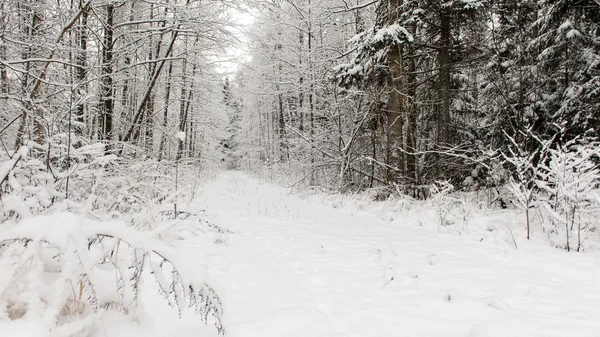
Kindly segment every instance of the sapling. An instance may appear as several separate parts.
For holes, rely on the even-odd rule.
[[[590,208],[589,206],[597,203],[594,197],[594,192],[598,190],[597,186],[600,176],[598,165],[594,160],[600,153],[600,147],[598,143],[583,143],[578,139],[574,139],[549,151],[549,161],[541,163],[536,183],[538,187],[549,195],[543,204],[550,215],[555,221],[564,225],[566,236],[566,248],[569,252],[571,248],[570,239],[570,232],[577,229],[577,251],[581,250],[582,239],[581,235],[582,227],[581,214]]]
[[[449,181],[445,180],[441,181],[436,181],[434,184],[430,185],[430,189],[431,197],[436,208],[439,219],[438,227],[438,231],[440,230],[440,226],[443,226],[446,220],[446,218],[449,212],[451,202],[452,202],[448,195],[453,191],[454,187]]]
[[[525,132],[521,132],[522,137],[526,140],[524,144],[520,144],[511,136],[505,133],[505,135],[509,141],[507,148],[508,153],[502,153],[505,160],[512,168],[512,174],[509,179],[508,189],[512,192],[516,200],[516,205],[523,210],[525,214],[526,232],[526,238],[530,240],[531,230],[530,208],[533,206],[534,197],[537,189],[535,182],[540,170],[538,163],[543,163],[547,157],[548,151],[551,144],[551,140],[542,140],[533,133],[529,127]],[[528,141],[533,141],[533,149],[528,149],[527,144]]]
[[[178,190],[179,170],[179,165],[181,158],[180,151],[177,156],[175,166],[176,164],[175,175],[175,189]],[[178,139],[180,149],[185,139],[185,132],[181,131],[180,131],[176,133],[175,137]],[[178,215],[177,204],[178,199],[177,197],[174,203],[174,219],[176,219]]]

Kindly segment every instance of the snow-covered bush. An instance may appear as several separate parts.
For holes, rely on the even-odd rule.
[[[92,144],[84,145],[80,142],[80,147],[69,152],[62,148],[59,142],[45,150],[47,155],[38,155],[41,149],[37,148],[38,156],[29,157],[28,147],[24,146],[14,154],[12,158],[0,157],[4,164],[11,167],[6,173],[6,179],[1,181],[0,189],[2,196],[0,203],[0,221],[19,221],[39,214],[81,208],[81,204],[93,191],[93,187],[99,176],[103,175],[111,164],[118,159],[115,155],[104,155],[104,144]],[[9,165],[17,155],[20,160],[14,165]]]
[[[600,152],[600,145],[596,143],[583,143],[578,140],[574,140],[549,150],[549,160],[541,165],[536,181],[536,184],[544,194],[540,193],[541,205],[548,216],[548,220],[552,225],[551,232],[564,234],[565,240],[565,249],[569,250],[573,247],[580,251],[588,233],[592,232],[597,230],[597,217],[600,213],[598,196],[600,192],[600,170],[598,163]]]
[[[574,247],[579,252],[582,248],[582,244],[590,234],[597,230],[593,219],[600,215],[600,206],[596,197],[599,193],[599,183],[600,171],[598,167],[600,148],[598,143],[591,143],[576,139],[564,143],[556,142],[552,139],[542,141],[529,130],[520,135],[532,144],[523,144],[516,141],[513,137],[507,136],[511,144],[503,157],[512,169],[512,174],[507,187],[514,196],[514,202],[525,214],[527,239],[529,239],[532,225],[534,221],[534,215],[538,215],[540,225],[551,241],[558,237],[561,242],[554,245],[570,250]]]
[[[153,278],[156,282],[159,291],[169,304],[181,313],[186,307],[193,307],[205,323],[212,322],[219,333],[224,334],[222,322],[222,305],[213,288],[206,283],[204,275],[198,271],[198,266],[189,269],[176,251],[140,232],[116,222],[112,223],[93,221],[77,215],[66,213],[57,213],[53,215],[24,220],[17,225],[0,227],[0,271],[0,320],[15,320],[24,317],[44,325],[43,329],[55,336],[87,336],[92,331],[96,317],[106,310],[118,310],[134,318],[143,310],[140,295],[140,288],[144,279]]]
[[[525,217],[526,238],[530,240],[531,230],[531,221],[530,210],[533,206],[535,196],[538,188],[535,182],[540,171],[540,163],[545,162],[551,142],[542,140],[533,134],[530,129],[520,134],[520,136],[533,144],[521,144],[514,138],[505,133],[510,145],[507,148],[507,153],[503,153],[503,156],[511,168],[512,174],[509,180],[508,188],[513,195],[517,206],[524,211]]]
[[[436,181],[434,184],[430,185],[430,197],[433,203],[437,213],[439,219],[438,226],[438,231],[440,227],[447,225],[447,217],[450,211],[451,205],[454,201],[454,200],[450,195],[454,188],[454,187],[449,181],[446,180],[442,181]]]
[[[28,158],[29,148],[24,146],[9,158],[4,161],[0,168],[1,171],[0,176],[2,185],[0,185],[0,194],[2,198],[0,202],[0,220],[5,221],[12,218],[19,219],[30,217],[35,214],[38,214],[52,205],[55,198],[62,196],[55,188],[53,175],[48,171],[46,167],[40,160]]]
[[[193,235],[209,232],[218,233],[218,243],[226,243],[227,230],[204,220],[199,212],[182,223],[180,214],[172,214],[174,202],[180,202],[180,213],[193,197],[200,184],[214,175],[193,161],[180,161],[178,177],[174,163],[131,159],[107,153],[105,145],[79,142],[77,148],[67,148],[60,139],[51,141],[53,145],[45,149],[37,148],[34,156],[29,156],[28,147],[23,147],[12,155],[0,154],[0,320],[32,319],[36,322],[44,322],[44,329],[53,336],[87,336],[93,328],[97,317],[105,310],[117,310],[134,318],[142,309],[139,294],[142,279],[153,278],[168,303],[180,311],[187,306],[193,306],[205,322],[212,321],[220,333],[225,332],[221,322],[222,308],[216,292],[184,264],[172,250],[159,240],[188,228],[200,228]],[[119,218],[120,224],[86,220]],[[135,229],[152,230],[144,232]]]
[[[11,157],[0,155],[0,179],[0,221],[19,221],[32,216],[60,211],[90,211],[104,218],[123,218],[139,225],[142,220],[146,225],[154,219],[150,215],[169,207],[178,201],[184,205],[192,199],[200,184],[214,176],[212,171],[193,161],[179,161],[177,171],[173,162],[164,161],[129,159],[112,154],[106,155],[104,143],[83,145],[76,149],[72,148],[69,154],[58,146],[51,148],[52,157],[48,161],[47,156],[39,158],[28,157],[27,147],[24,147]]]

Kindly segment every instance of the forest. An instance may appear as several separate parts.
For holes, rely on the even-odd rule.
[[[242,248],[257,252],[262,248],[240,238],[255,230],[259,239],[279,232],[268,224],[273,219],[298,223],[310,218],[324,226],[295,228],[273,239],[278,242],[310,235],[339,226],[318,237],[339,236],[340,259],[349,259],[353,253],[343,240],[358,240],[365,229],[349,217],[353,227],[345,234],[337,218],[314,203],[343,212],[372,214],[372,221],[424,228],[434,234],[464,236],[518,252],[524,271],[535,254],[586,253],[556,256],[556,261],[579,268],[566,273],[563,292],[576,292],[585,278],[576,275],[598,269],[597,254],[600,250],[600,171],[600,0],[1,0],[0,9],[0,335],[55,337],[129,336],[126,329],[99,332],[101,317],[117,322],[114,326],[150,321],[143,302],[152,303],[148,283],[181,318],[186,307],[194,307],[196,320],[211,327],[199,334],[253,335],[225,313],[238,288],[227,281],[260,276],[232,274]],[[409,251],[433,257],[438,246],[457,244],[452,237],[439,242],[408,230],[424,245]],[[517,332],[473,325],[469,331],[449,335],[477,337],[513,335]],[[400,277],[388,271],[398,255],[391,246],[374,248],[386,262],[385,287]],[[326,244],[315,238],[297,251],[326,250]],[[512,305],[494,300],[487,306],[508,311]],[[379,236],[405,237],[382,226]],[[337,326],[325,336],[352,335]],[[585,316],[592,321],[600,312],[587,306]],[[254,308],[235,304],[241,318]],[[319,302],[318,308],[330,316],[335,310]],[[36,322],[37,330],[26,330],[20,322]],[[562,306],[584,303],[565,297]],[[437,335],[431,331],[414,329],[416,335]],[[193,263],[201,256],[209,260],[200,267]],[[112,311],[129,318],[104,317]],[[469,255],[462,247],[455,254]],[[275,328],[273,336],[286,335]]]

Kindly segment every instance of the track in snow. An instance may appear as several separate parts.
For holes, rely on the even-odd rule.
[[[220,225],[233,231],[226,245],[214,245],[205,238],[193,238],[177,243],[186,257],[208,265],[212,280],[223,297],[228,335],[236,337],[337,336],[441,336],[445,337],[518,336],[600,336],[600,255],[569,253],[548,247],[527,246],[517,250],[467,237],[438,234],[431,225],[423,228],[403,224],[401,219],[385,222],[372,216],[324,206],[289,195],[285,189],[259,181],[241,173],[227,172],[208,185],[195,200],[193,207],[205,209],[207,215]]]

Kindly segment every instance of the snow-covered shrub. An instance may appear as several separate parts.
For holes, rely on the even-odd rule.
[[[53,215],[27,219],[16,225],[0,227],[0,271],[0,320],[15,320],[23,317],[44,325],[43,329],[55,336],[86,336],[91,332],[96,317],[106,310],[118,310],[133,317],[143,310],[139,291],[144,278],[154,278],[160,292],[169,305],[181,312],[187,307],[193,307],[205,323],[213,323],[219,333],[224,334],[222,322],[222,305],[216,293],[195,265],[192,272],[176,251],[142,233],[115,222],[111,223],[88,220],[81,216],[67,213],[57,213]]]
[[[153,230],[162,241],[181,240],[191,236],[205,235],[211,233],[214,235],[214,244],[227,244],[229,235],[234,233],[232,231],[212,222],[207,220],[202,214],[203,210],[199,212],[194,213],[186,211],[178,211],[176,216],[173,209],[158,212],[157,217],[162,226]]]
[[[509,179],[508,189],[512,192],[516,204],[525,214],[526,239],[530,239],[531,229],[531,221],[530,210],[533,206],[534,198],[538,188],[535,182],[540,171],[540,164],[546,160],[549,148],[552,142],[542,140],[533,134],[530,129],[520,135],[534,145],[520,144],[512,137],[505,133],[510,145],[507,148],[507,153],[503,153],[503,156],[511,168],[512,174]]]
[[[134,224],[152,227],[156,212],[172,207],[177,202],[184,204],[189,203],[202,183],[214,176],[213,172],[193,161],[180,161],[177,172],[174,162],[162,161],[129,159],[112,154],[106,155],[104,143],[86,144],[81,141],[79,147],[67,153],[66,148],[56,145],[49,148],[52,157],[44,156],[37,158],[29,157],[26,146],[11,158],[0,154],[0,172],[5,179],[0,180],[0,221],[18,221],[32,216],[60,211],[91,211],[103,218],[125,218]]]
[[[9,158],[0,155],[0,161],[11,168],[6,172],[5,179],[0,181],[0,189],[2,197],[0,201],[0,221],[18,221],[35,215],[58,211],[82,208],[81,204],[93,191],[93,187],[99,176],[103,175],[111,164],[118,159],[115,155],[104,155],[105,146],[101,144],[87,144],[83,141],[78,141],[79,147],[67,151],[60,134],[55,136],[49,146],[42,148],[38,145],[31,143],[35,148],[35,156],[29,156],[28,146],[24,146]],[[15,165],[10,165],[17,155],[19,159]]]
[[[598,166],[598,161],[600,153],[600,145],[596,143],[583,143],[576,139],[549,150],[549,160],[541,165],[536,181],[537,186],[544,192],[541,204],[553,227],[551,231],[557,233],[563,233],[566,240],[564,248],[568,250],[576,246],[576,250],[580,251],[588,233],[597,230],[597,217],[600,204],[597,197],[600,191],[600,170]]]
[[[101,211],[113,217],[121,217],[128,214],[141,214],[165,201],[171,195],[175,193],[175,174],[167,164],[153,161],[126,161],[122,160],[116,165],[111,165],[96,173],[90,194],[86,199],[87,205],[92,209]]]
[[[454,189],[454,187],[449,181],[445,180],[443,181],[436,181],[434,184],[430,185],[430,197],[433,203],[437,213],[439,219],[438,228],[439,231],[440,226],[444,226],[447,225],[447,217],[450,212],[451,204],[455,201],[450,195]]]
[[[44,329],[53,336],[87,336],[93,328],[96,317],[106,310],[118,310],[132,317],[143,310],[138,293],[143,278],[153,278],[165,299],[180,311],[186,306],[193,306],[205,322],[212,321],[220,333],[224,332],[221,321],[222,307],[216,292],[185,265],[169,247],[149,237],[162,238],[190,228],[200,228],[194,234],[210,232],[218,233],[214,243],[226,243],[228,231],[203,219],[199,209],[197,215],[176,226],[169,222],[165,227],[165,216],[175,223],[181,218],[178,214],[168,215],[175,202],[184,203],[191,201],[200,184],[215,175],[193,161],[179,161],[179,176],[172,162],[134,159],[106,153],[106,144],[77,141],[77,147],[67,147],[63,136],[58,135],[48,141],[50,145],[44,148],[36,145],[34,156],[29,156],[28,147],[23,147],[11,156],[0,152],[0,289],[0,320],[32,319],[36,322],[44,322]],[[84,216],[99,219],[119,218],[120,224],[85,220]],[[151,229],[152,234],[134,229]]]
[[[0,221],[4,222],[9,219],[24,219],[40,213],[47,209],[56,201],[55,199],[64,196],[56,188],[56,179],[41,160],[28,158],[29,148],[25,146],[20,149],[10,158],[4,158],[4,162],[1,166],[2,172],[0,191],[2,198],[0,202]]]

